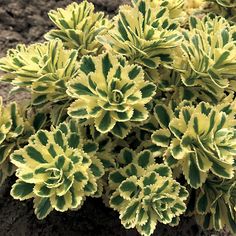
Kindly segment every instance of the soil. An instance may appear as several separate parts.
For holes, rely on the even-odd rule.
[[[91,198],[87,200],[82,208],[78,211],[65,212],[65,213],[52,212],[46,219],[41,221],[37,220],[34,214],[31,200],[22,202],[14,200],[10,195],[10,186],[15,182],[15,177],[11,176],[0,189],[0,236],[11,236],[15,235],[20,236],[44,236],[89,235],[103,236],[108,235],[129,235],[139,235],[135,230],[125,230],[120,223],[118,214],[111,209],[105,207],[101,199],[95,199]],[[49,20],[47,14],[49,10],[68,5],[72,0],[0,0],[0,57],[4,56],[8,49],[14,47],[19,43],[25,43],[27,44],[35,42],[42,41],[44,33],[54,26]],[[154,235],[163,236],[175,236],[179,235],[184,236],[213,235],[211,232],[203,233],[201,229],[196,225],[193,219],[183,218],[179,226],[174,228],[166,227],[160,224]],[[91,0],[95,5],[96,9],[105,11],[110,15],[114,14],[120,4],[129,3],[129,0]],[[2,96],[5,102],[12,100],[20,101],[27,98],[26,94],[22,94],[8,97],[8,93],[10,88],[9,84],[0,83],[0,96]],[[228,235],[224,233],[214,233],[214,235]]]
[[[0,190],[0,235],[3,236],[60,236],[96,236],[106,236],[110,235],[117,236],[138,236],[139,234],[134,230],[125,230],[120,223],[119,216],[116,212],[109,208],[105,207],[101,199],[88,198],[82,208],[77,211],[70,211],[62,213],[56,212],[55,211],[49,214],[46,219],[39,221],[35,216],[33,210],[33,205],[31,200],[24,201],[22,202],[14,200],[10,195],[10,187],[15,181],[15,176],[8,178]],[[205,233],[196,225],[193,219],[187,218],[183,219],[178,227],[173,228],[162,225],[159,224],[153,236],[209,236],[212,234]],[[224,236],[224,234],[216,234],[219,235]]]

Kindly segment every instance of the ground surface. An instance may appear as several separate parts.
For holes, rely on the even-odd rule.
[[[32,201],[27,201],[21,202],[12,199],[9,194],[10,187],[14,182],[14,176],[7,180],[3,187],[0,188],[0,236],[11,236],[15,235],[20,236],[53,236],[93,235],[100,236],[113,235],[138,235],[135,230],[131,231],[125,230],[121,225],[117,213],[110,209],[106,208],[100,199],[88,199],[80,211],[62,213],[52,212],[45,220],[41,221],[37,220],[33,212]],[[14,47],[19,43],[30,43],[43,40],[43,34],[54,25],[48,20],[47,13],[49,9],[66,6],[72,0],[0,0],[0,57],[5,55],[8,48]],[[173,228],[166,228],[160,225],[154,235],[163,236],[177,236],[220,235],[225,236],[225,233],[219,234],[203,233],[191,220],[183,219],[179,227]],[[92,0],[98,10],[103,10],[112,15],[121,3],[127,3],[129,0]],[[5,102],[14,99],[19,102],[25,97],[25,94],[15,97],[8,97],[9,86],[0,82],[0,96],[3,96]]]

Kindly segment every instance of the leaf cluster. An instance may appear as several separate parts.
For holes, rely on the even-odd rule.
[[[15,172],[17,179],[11,190],[11,195],[18,200],[33,199],[35,214],[39,219],[43,219],[53,210],[64,212],[68,210],[78,210],[89,197],[101,197],[105,204],[118,212],[123,226],[128,229],[135,228],[141,235],[150,236],[160,223],[172,226],[178,225],[181,216],[192,215],[203,228],[219,230],[225,229],[236,235],[236,188],[235,184],[236,124],[235,76],[236,72],[236,27],[232,16],[226,15],[222,9],[235,9],[235,4],[231,1],[212,1],[209,5],[200,0],[185,1],[181,0],[133,0],[131,5],[121,6],[117,15],[110,19],[101,12],[95,12],[93,4],[86,1],[70,4],[67,8],[50,11],[49,16],[56,27],[44,35],[47,41],[26,46],[21,44],[14,49],[10,49],[5,57],[0,59],[0,69],[5,73],[0,80],[13,84],[13,93],[23,89],[31,94],[30,103],[23,107],[13,102],[4,106],[0,99],[0,182]]]

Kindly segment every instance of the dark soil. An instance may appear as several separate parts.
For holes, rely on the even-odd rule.
[[[55,211],[49,214],[46,219],[39,221],[34,214],[33,209],[33,205],[31,200],[21,202],[17,201],[10,197],[10,186],[16,181],[14,176],[7,180],[0,190],[0,235],[15,236],[52,236],[74,236],[72,235],[81,236],[94,236],[106,236],[110,235],[117,236],[138,236],[139,234],[134,230],[125,230],[120,223],[119,216],[116,212],[109,208],[105,207],[101,199],[88,198],[82,208],[77,211],[70,211],[63,213],[55,212]],[[182,221],[178,227],[174,228],[166,227],[162,225],[158,226],[154,236],[206,236],[207,234],[203,233],[196,225],[193,220],[187,218]]]
[[[0,236],[11,236],[15,235],[20,236],[54,236],[93,235],[100,236],[111,235],[139,235],[135,230],[125,230],[120,223],[118,214],[111,209],[105,207],[101,199],[87,199],[83,207],[79,211],[67,212],[63,213],[53,212],[44,220],[40,221],[36,219],[33,210],[33,205],[31,200],[22,202],[14,200],[10,195],[10,186],[16,181],[14,176],[6,181],[4,185],[0,188]],[[49,20],[46,13],[51,9],[65,6],[72,2],[71,0],[0,0],[0,57],[5,55],[7,49],[14,47],[19,43],[25,43],[27,44],[43,40],[43,34],[54,26]],[[220,235],[225,236],[225,233],[219,234],[203,233],[193,220],[184,218],[181,222],[179,226],[175,228],[167,228],[161,225],[158,227],[154,235],[163,236],[177,236]],[[95,5],[97,10],[103,10],[109,14],[113,14],[121,3],[128,3],[130,0],[91,0]],[[0,83],[0,96],[3,96],[5,102],[14,99],[19,102],[27,96],[23,94],[9,98],[7,94],[9,90],[9,85]]]
[[[49,10],[67,6],[70,3],[74,1],[70,0],[0,0],[0,56],[3,56],[8,48],[14,47],[18,43],[31,43],[37,41],[42,41],[44,33],[54,26],[48,17],[47,14]],[[102,10],[108,13],[113,13],[118,7],[121,3],[128,3],[130,0],[92,0],[97,10]],[[77,2],[81,2],[81,0],[74,0]]]
[[[14,181],[14,178],[10,178],[5,185],[5,189],[1,189],[0,208],[1,211],[0,216],[0,235],[4,235],[11,236],[15,235],[20,236],[32,236],[47,235],[60,236],[71,235],[69,236],[78,235],[127,235],[127,232],[121,227],[118,216],[114,211],[105,207],[100,199],[91,199],[78,211],[65,212],[65,213],[52,212],[46,219],[41,221],[37,220],[34,214],[32,201],[30,200],[22,202],[16,201],[9,196],[10,186]],[[133,235],[137,235],[134,231]]]

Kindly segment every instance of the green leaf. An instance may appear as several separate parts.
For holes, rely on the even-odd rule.
[[[140,66],[133,65],[133,66],[132,70],[129,71],[129,75],[128,73],[130,79],[133,80],[134,79],[141,73],[142,69]]]
[[[113,182],[119,184],[124,180],[125,180],[125,178],[119,171],[115,171],[113,172],[109,175],[109,179]]]
[[[32,146],[27,146],[25,149],[25,150],[29,156],[30,158],[39,163],[47,163],[47,162],[43,157],[40,151],[39,151]]]
[[[191,186],[191,187],[196,189],[202,186],[202,185],[206,178],[206,173],[200,171],[197,165],[196,160],[194,154],[189,154],[186,158],[185,162],[183,166],[183,172],[187,181]]]
[[[149,83],[140,90],[142,94],[142,95],[143,100],[145,98],[149,98],[153,96],[155,92],[156,88],[156,87],[153,83]]]
[[[128,221],[126,220],[132,221],[133,218],[135,218],[136,214],[137,211],[139,206],[139,202],[138,201],[134,201],[128,208],[124,210],[124,212],[121,216],[121,220],[124,221]]]
[[[62,212],[67,210],[66,207],[66,201],[65,196],[56,196],[55,199],[55,204],[56,202],[55,208],[56,210],[61,211],[62,211]]]
[[[135,154],[133,150],[132,152],[132,150],[128,148],[125,148],[121,150],[119,157],[119,161],[123,164],[127,165],[133,162],[134,158],[135,158]]]
[[[97,151],[98,147],[97,143],[95,143],[91,141],[92,142],[88,142],[84,144],[83,149],[86,153],[92,153]]]
[[[191,16],[190,19],[190,24],[191,28],[196,28],[197,24],[197,22],[196,18]]]
[[[2,164],[6,159],[10,153],[13,147],[13,145],[0,145],[0,164]]]
[[[72,198],[72,208],[76,209],[80,206],[82,205],[83,201],[83,197],[78,194],[77,193],[77,192],[73,186],[72,184],[72,188],[71,186],[70,190]]]
[[[178,160],[185,158],[185,157],[187,154],[180,143],[181,142],[177,139],[173,139],[170,146],[170,150],[173,157]]]
[[[118,29],[117,29],[121,35],[121,37],[125,40],[129,40],[128,34],[125,27],[120,19],[119,21],[118,19]]]
[[[171,118],[171,113],[170,109],[166,106],[161,104],[157,104],[154,109],[154,114],[159,123],[162,128],[168,128]]]
[[[77,82],[75,83],[71,83],[71,88],[73,88],[76,93],[76,94],[81,95],[95,96],[93,94],[93,93],[88,87],[81,83]]]
[[[34,184],[27,183],[19,180],[12,186],[11,192],[11,196],[16,199],[23,200],[25,200],[33,197],[34,196],[33,192]]]
[[[74,177],[77,182],[81,182],[88,179],[87,176],[83,175],[85,174],[80,171],[78,171],[74,173]]]
[[[212,160],[212,165],[211,169],[214,174],[220,177],[230,179],[233,177],[234,173],[233,166],[230,164],[222,162],[214,158],[214,160],[212,157],[211,162]]]
[[[152,135],[152,142],[158,146],[163,147],[168,147],[170,145],[170,141],[171,135],[168,129],[162,129],[155,131]]]
[[[46,197],[50,197],[51,193],[52,193],[50,188],[46,188],[48,187],[44,185],[41,186],[41,185],[38,186],[37,184],[34,188],[34,192],[37,196],[45,198]]]
[[[55,167],[59,169],[63,169],[63,167],[66,161],[66,157],[62,155],[60,155],[59,157],[58,155],[56,162],[55,163]]]
[[[204,214],[206,213],[209,206],[208,205],[208,199],[206,194],[202,193],[200,193],[200,196],[198,198],[196,206],[197,206],[197,210],[200,214]]]
[[[217,68],[218,66],[222,66],[222,65],[224,62],[224,60],[225,62],[230,55],[230,52],[226,51],[227,52],[222,53],[216,62],[215,61],[214,68]]]
[[[42,95],[35,97],[32,102],[33,104],[33,105],[37,106],[42,104],[46,102],[47,100],[47,95]]]
[[[142,167],[143,168],[147,168],[150,164],[154,164],[154,159],[151,152],[149,150],[145,150],[141,152],[138,156],[138,165]]]
[[[108,73],[113,66],[110,60],[109,55],[110,54],[105,54],[105,55],[102,60],[102,65],[104,77],[107,78],[108,74]]]
[[[93,161],[93,162],[90,166],[90,168],[92,172],[95,177],[100,178],[104,173],[104,171],[102,163],[98,160],[95,161],[97,162]]]
[[[125,200],[120,196],[119,195],[117,196],[112,196],[110,200],[110,204],[111,206],[116,208],[117,207],[121,205]]]
[[[157,168],[154,169],[155,172],[161,176],[166,177],[171,177],[172,173],[171,174],[171,169],[167,166],[164,164],[159,164]]]
[[[95,65],[92,58],[88,56],[85,56],[81,59],[80,70],[83,72],[87,75],[92,72],[95,72]]]
[[[147,119],[149,114],[148,113],[147,109],[145,107],[141,106],[138,106],[134,107],[133,111],[133,115],[131,119],[129,120],[133,121],[137,121],[138,122],[143,121]]]
[[[130,178],[122,182],[120,186],[119,187],[120,192],[121,196],[125,199],[130,199],[137,189],[137,187],[135,183],[132,181],[135,181],[135,178],[130,177]]]
[[[44,219],[52,210],[52,209],[49,198],[41,198],[41,199],[34,203],[35,211],[35,213],[38,219]]]
[[[120,122],[116,122],[115,126],[113,127],[111,131],[113,135],[114,135],[119,138],[123,138],[122,139],[126,137],[129,132],[131,128],[131,127],[124,123]]]
[[[68,137],[68,143],[69,147],[74,148],[74,149],[78,148],[78,147],[80,143],[80,135],[76,133],[71,133]]]
[[[34,118],[33,124],[33,128],[34,127],[36,131],[42,129],[45,124],[46,120],[47,120],[47,116],[43,113],[37,113]]]
[[[157,180],[157,176],[155,172],[152,172],[146,176],[145,177],[143,180],[143,183],[145,187],[150,185],[155,184],[155,183]]]
[[[46,145],[48,142],[48,137],[46,133],[47,132],[42,131],[44,130],[39,130],[36,135],[36,136],[42,145],[46,146]]]
[[[64,149],[65,143],[64,142],[64,138],[62,133],[59,129],[58,131],[56,131],[53,135],[55,143],[59,145],[60,147]]]
[[[15,153],[14,152],[11,156],[11,159],[14,164],[18,166],[19,165],[27,163],[26,162],[23,156],[19,154]]]
[[[157,64],[152,60],[147,58],[143,58],[142,61],[145,66],[151,69],[155,69],[157,66]]]
[[[97,190],[97,185],[96,185],[92,182],[88,181],[84,189],[84,190],[86,194],[90,194],[90,195],[96,192]]]
[[[99,132],[104,133],[108,132],[114,127],[116,122],[112,118],[109,111],[104,111],[101,116],[95,119],[95,125],[98,131],[101,131]]]

